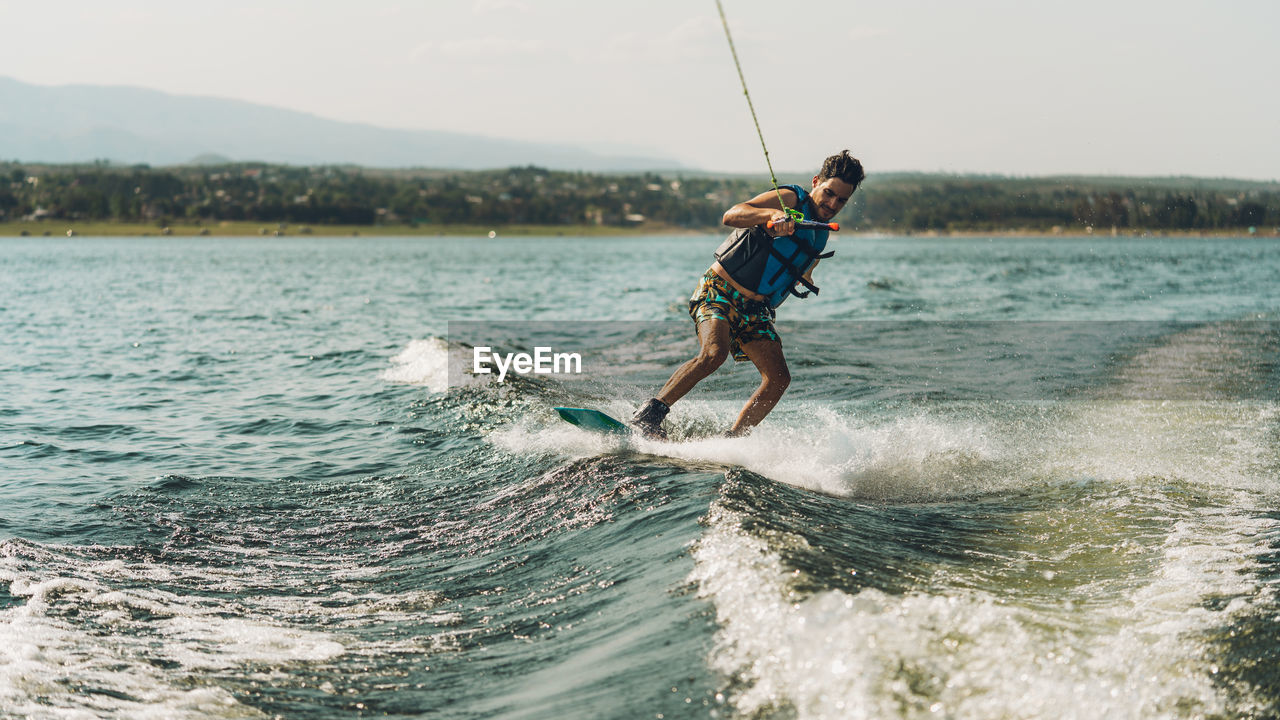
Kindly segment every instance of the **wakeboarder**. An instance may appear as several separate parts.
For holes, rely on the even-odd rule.
[[[740,437],[764,419],[780,399],[791,381],[780,338],[773,324],[776,308],[792,294],[802,298],[819,291],[811,276],[819,261],[834,254],[825,251],[830,224],[866,177],[860,161],[845,151],[827,158],[807,190],[798,185],[779,185],[731,208],[723,215],[723,224],[736,229],[715,253],[715,260],[704,275],[689,302],[689,313],[695,325],[700,348],[696,356],[679,367],[655,397],[648,400],[636,413],[630,423],[648,438],[666,438],[662,423],[671,406],[722,365],[731,354],[736,361],[750,360],[761,373],[761,382],[742,409],[727,435]]]

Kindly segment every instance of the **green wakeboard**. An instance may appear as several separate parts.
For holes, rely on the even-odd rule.
[[[582,408],[555,407],[554,409],[562,419],[574,425],[593,431],[613,434],[628,435],[633,432],[632,428],[610,416],[597,410]]]

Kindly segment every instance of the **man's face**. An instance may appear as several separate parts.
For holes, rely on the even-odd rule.
[[[818,219],[824,222],[830,221],[846,204],[855,190],[855,187],[837,178],[830,178],[820,181],[816,175],[813,179],[812,199],[815,206]]]

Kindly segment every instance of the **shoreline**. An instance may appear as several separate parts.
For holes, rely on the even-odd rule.
[[[642,223],[627,227],[596,225],[427,225],[394,224],[376,225],[302,225],[245,221],[222,221],[211,223],[175,223],[163,227],[153,222],[72,221],[0,221],[0,238],[23,237],[380,237],[396,236],[411,237],[634,237],[650,235],[719,235],[722,228],[697,229],[656,223]],[[1056,227],[1048,230],[1009,228],[986,230],[841,230],[843,237],[957,238],[1112,238],[1280,238],[1280,228],[1258,228],[1251,234],[1248,228],[1209,230],[1163,230],[1067,228]]]
[[[255,237],[273,237],[446,236],[490,237],[490,233],[508,236],[625,236],[660,234],[699,234],[696,230],[651,223],[630,227],[571,225],[427,225],[394,224],[372,225],[315,225],[245,221],[220,221],[208,223],[178,222],[163,226],[153,222],[75,221],[44,221],[0,221],[0,237]]]
[[[1280,228],[1260,229],[1251,233],[1249,228],[1238,228],[1207,230],[1191,230],[1113,229],[1100,230],[1093,228],[1049,229],[1051,230],[1005,228],[992,230],[901,231],[895,232],[870,231],[850,234],[895,237],[928,238],[972,238],[979,237],[1004,238],[1198,238],[1280,238]]]

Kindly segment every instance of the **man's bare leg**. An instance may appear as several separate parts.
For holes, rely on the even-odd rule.
[[[730,346],[728,322],[717,319],[708,319],[698,325],[699,353],[676,370],[657,396],[645,402],[632,418],[631,424],[647,437],[664,440],[666,436],[661,424],[669,410],[669,406],[687,394],[696,384],[715,371],[727,358]]]
[[[664,386],[656,397],[665,404],[669,406],[685,396],[696,384],[710,375],[723,364],[729,355],[730,341],[730,330],[728,322],[715,318],[702,321],[698,326],[699,354],[679,367]]]
[[[746,403],[729,433],[732,436],[742,435],[763,420],[779,401],[790,383],[790,376],[780,342],[769,340],[757,340],[743,346],[742,350],[759,370],[762,377],[760,385]]]

